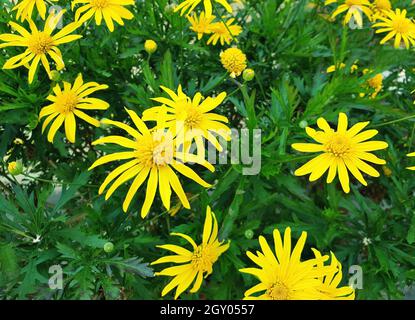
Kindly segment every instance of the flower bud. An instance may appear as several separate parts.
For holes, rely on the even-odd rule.
[[[299,124],[300,128],[304,129],[305,128],[308,126],[308,122],[306,120],[302,120]]]
[[[157,43],[155,41],[151,40],[146,40],[144,46],[146,52],[151,55],[152,54],[157,51]]]
[[[21,161],[19,160],[11,162],[8,165],[8,170],[11,175],[15,176],[21,174],[23,171],[23,165]]]
[[[255,71],[252,69],[245,69],[243,73],[243,79],[248,82],[248,81],[252,81],[254,79],[255,75]]]
[[[244,234],[247,239],[252,239],[254,235],[254,233],[251,229],[247,229],[249,230],[246,230]]]
[[[107,253],[111,253],[114,249],[114,244],[112,242],[108,242],[104,244],[104,251]]]
[[[51,70],[50,78],[52,81],[57,82],[60,80],[61,76],[60,72],[56,71],[58,70],[53,70],[52,72]]]

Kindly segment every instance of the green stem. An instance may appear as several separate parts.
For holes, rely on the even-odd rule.
[[[295,161],[300,160],[309,159],[315,157],[315,155],[307,155],[309,156],[304,156],[289,158],[282,160],[276,162],[280,163],[283,163]]]
[[[22,173],[22,175],[31,179],[33,179],[37,181],[48,183],[55,185],[76,185],[88,187],[94,188],[98,188],[100,186],[98,185],[94,185],[90,184],[84,185],[83,184],[67,183],[58,182],[51,180],[35,177],[28,174]]]
[[[407,120],[414,118],[415,118],[415,113],[414,115],[408,116],[395,120],[390,121],[383,123],[375,125],[370,126],[372,127],[380,127],[396,123]]]
[[[410,138],[408,145],[408,153],[412,152],[411,151],[413,141],[415,132],[415,125],[414,123],[412,130]]]

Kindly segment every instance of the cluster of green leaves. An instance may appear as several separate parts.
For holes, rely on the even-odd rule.
[[[97,194],[98,184],[105,179],[108,168],[99,168],[88,174],[87,169],[102,152],[111,151],[109,147],[96,148],[90,145],[95,138],[116,130],[106,127],[95,129],[79,121],[76,144],[67,143],[61,131],[51,145],[42,134],[37,117],[53,84],[41,69],[32,85],[27,85],[27,69],[0,71],[0,156],[9,160],[22,159],[26,168],[31,168],[23,183],[8,175],[3,161],[0,202],[0,298],[34,298],[158,299],[167,279],[152,276],[154,271],[147,264],[165,254],[156,248],[157,244],[177,242],[169,232],[183,232],[200,242],[206,206],[211,206],[221,224],[220,237],[231,240],[231,247],[214,266],[214,271],[197,294],[183,294],[186,299],[239,299],[256,280],[235,271],[239,268],[253,263],[245,257],[245,251],[258,249],[257,237],[262,234],[270,239],[273,228],[291,227],[295,238],[307,230],[308,238],[304,258],[311,254],[310,246],[327,253],[333,251],[343,265],[344,276],[343,283],[347,284],[350,265],[360,265],[363,271],[363,288],[357,290],[357,299],[404,298],[404,291],[415,280],[415,224],[413,191],[415,187],[413,176],[405,167],[409,164],[405,154],[413,150],[414,126],[412,93],[415,62],[410,50],[399,50],[379,44],[380,38],[370,27],[352,30],[339,21],[327,21],[330,10],[320,1],[246,0],[244,8],[237,11],[237,21],[245,28],[236,45],[247,54],[249,65],[257,73],[254,81],[242,84],[225,77],[219,58],[222,48],[207,46],[205,40],[197,41],[186,19],[168,9],[168,0],[137,1],[134,19],[110,33],[104,26],[98,27],[92,22],[83,32],[84,38],[63,49],[66,68],[61,78],[71,83],[80,71],[86,80],[109,84],[110,88],[98,95],[112,105],[106,112],[96,112],[96,118],[127,119],[124,105],[140,113],[155,104],[149,99],[161,95],[160,84],[175,89],[180,83],[190,96],[198,91],[207,96],[226,91],[229,95],[218,111],[230,119],[233,128],[262,129],[262,169],[259,175],[243,176],[242,165],[216,165],[216,173],[199,172],[207,181],[216,182],[210,191],[194,184],[185,185],[193,204],[190,211],[175,205],[176,215],[161,210],[162,203],[158,198],[152,208],[153,212],[143,221],[138,214],[145,195],[139,192],[127,215],[120,208],[129,185],[122,186],[107,202]],[[368,178],[368,188],[353,181],[351,194],[344,194],[337,183],[326,185],[324,179],[311,183],[293,175],[293,171],[310,158],[292,150],[290,144],[309,140],[302,127],[305,122],[312,127],[320,115],[336,124],[338,112],[347,112],[351,123],[369,120],[380,131],[379,138],[389,143],[389,149],[379,153],[392,173],[376,179]],[[359,96],[370,75],[362,75],[365,68],[378,72],[388,71],[383,90],[375,99]],[[62,265],[64,290],[51,291],[48,286],[49,268],[54,265]],[[0,33],[10,32],[7,22],[15,15],[7,10],[0,10]],[[146,38],[158,42],[158,51],[149,58],[142,48]],[[11,47],[1,51],[0,65],[21,49]],[[346,67],[331,74],[326,73],[327,66],[345,63]],[[415,14],[408,1],[398,1],[395,6],[408,9],[410,15]],[[115,244],[112,252],[103,251],[106,242]],[[350,66],[355,62],[360,68],[351,75]],[[24,145],[13,144],[16,137],[24,140]],[[74,19],[69,9],[64,22]],[[60,1],[60,5],[69,7],[69,1]]]

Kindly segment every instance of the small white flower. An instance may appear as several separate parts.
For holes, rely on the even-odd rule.
[[[371,244],[372,242],[372,240],[370,238],[364,237],[363,242],[364,245],[367,246]]]
[[[36,235],[36,238],[32,240],[32,243],[39,243],[41,240],[41,236],[40,235]]]

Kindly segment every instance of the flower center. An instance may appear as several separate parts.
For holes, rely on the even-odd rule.
[[[151,138],[146,141],[139,141],[136,150],[136,155],[137,159],[139,159],[141,164],[147,167],[160,166],[165,166],[172,162],[173,155],[173,144],[171,139],[167,139],[162,136],[158,137],[153,134]]]
[[[267,289],[266,294],[273,300],[289,300],[290,298],[290,291],[288,287],[283,283],[279,281],[275,282],[270,288]]]
[[[196,250],[194,252],[191,261],[192,266],[199,271],[206,272],[204,271],[210,272],[212,269],[213,264],[214,264],[217,259],[217,258],[207,246],[206,248],[203,244],[199,246],[198,246]]]
[[[404,34],[409,32],[410,30],[411,23],[409,19],[399,17],[393,21],[393,28],[397,33]]]
[[[351,147],[350,140],[349,138],[341,134],[337,133],[335,133],[329,141],[325,144],[325,148],[327,153],[330,153],[337,157],[341,157],[350,152]]]
[[[73,112],[73,111],[76,107],[78,103],[78,99],[77,95],[74,92],[71,91],[67,92],[63,92],[61,96],[59,98],[57,103],[60,108],[60,112],[62,113],[66,113]]]
[[[90,3],[93,8],[100,9],[106,8],[108,5],[108,0],[91,0],[91,2]]]
[[[188,128],[195,128],[200,127],[200,124],[202,120],[202,114],[196,108],[192,107],[187,110],[185,121],[185,126]]]
[[[46,53],[50,50],[53,45],[53,38],[44,32],[39,32],[37,33],[32,35],[30,39],[29,40],[28,47],[31,52],[37,55],[41,55]]]

